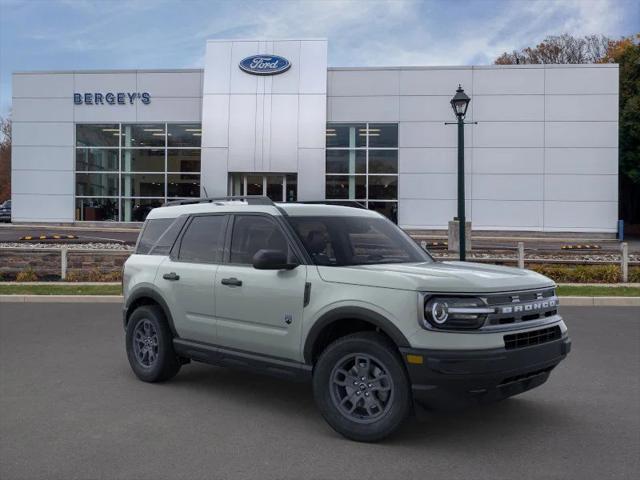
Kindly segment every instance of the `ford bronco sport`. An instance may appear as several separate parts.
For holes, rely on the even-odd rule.
[[[362,441],[377,441],[395,431],[416,406],[429,409],[448,408],[499,400],[541,385],[571,349],[566,327],[559,314],[554,282],[528,270],[470,263],[436,261],[397,226],[373,211],[334,205],[275,204],[265,197],[229,197],[178,202],[150,211],[134,252],[124,267],[124,322],[128,360],[135,374],[146,383],[169,380],[189,361],[256,369],[281,376],[310,380],[319,410],[330,426],[347,438]]]

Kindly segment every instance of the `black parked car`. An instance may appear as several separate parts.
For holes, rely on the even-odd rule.
[[[7,200],[1,204],[0,205],[0,222],[11,222],[11,200]]]

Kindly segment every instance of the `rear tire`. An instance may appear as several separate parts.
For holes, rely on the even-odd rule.
[[[333,429],[349,439],[365,442],[375,442],[383,439],[400,427],[411,411],[410,386],[405,369],[394,345],[382,335],[374,332],[361,332],[342,337],[331,344],[324,350],[315,365],[313,376],[314,397],[322,415]]]
[[[173,337],[163,312],[158,306],[146,305],[137,308],[131,315],[127,323],[126,336],[126,352],[132,370],[139,379],[146,382],[162,382],[174,377],[180,369],[181,363],[173,348]]]

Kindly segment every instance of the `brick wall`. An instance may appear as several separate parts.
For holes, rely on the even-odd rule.
[[[61,255],[60,251],[36,249],[20,249],[0,248],[0,280],[14,280],[18,273],[31,270],[41,279],[45,280],[52,279],[59,279],[61,274]],[[67,274],[70,280],[101,280],[97,278],[87,278],[103,275],[115,275],[121,272],[123,264],[131,253],[126,251],[81,251],[67,250]],[[108,278],[112,281],[116,278]]]

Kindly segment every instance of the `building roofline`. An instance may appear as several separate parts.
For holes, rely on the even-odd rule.
[[[81,70],[56,70],[18,71],[11,73],[15,75],[52,74],[102,74],[125,73],[204,73],[204,68],[190,68],[188,69],[111,69]]]
[[[535,64],[513,65],[467,65],[469,66],[457,65],[427,66],[378,66],[356,67],[328,67],[328,71],[357,71],[386,70],[390,71],[405,70],[481,70],[504,69],[528,69],[561,68],[617,68],[620,66],[616,63],[604,63],[600,64]]]

